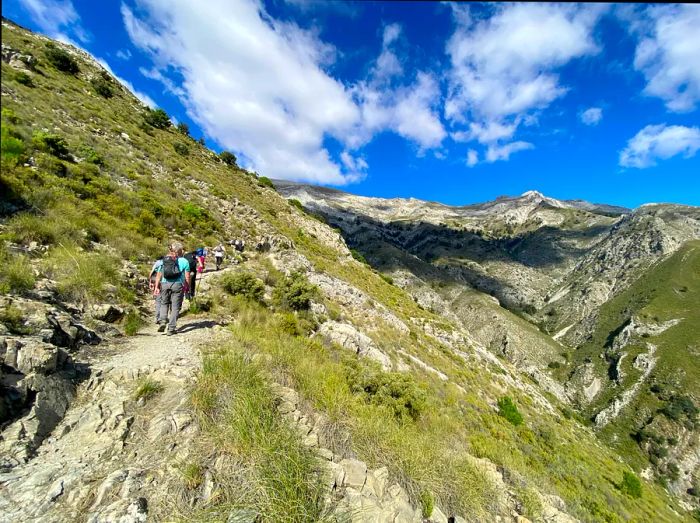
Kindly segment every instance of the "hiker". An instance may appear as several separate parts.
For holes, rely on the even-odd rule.
[[[168,254],[162,260],[162,264],[157,270],[157,276],[155,284],[154,294],[161,296],[160,312],[158,321],[159,325],[158,332],[166,331],[167,336],[176,333],[176,327],[185,292],[188,291],[188,284],[190,280],[190,268],[189,263],[183,256],[183,245],[179,242],[171,242],[168,248]],[[166,326],[168,319],[168,311],[170,316],[168,325]]]
[[[185,254],[184,257],[189,263],[190,278],[189,287],[189,292],[186,297],[191,300],[195,298],[195,292],[197,273],[197,268],[198,262],[197,257],[196,250]]]
[[[241,239],[235,239],[234,242],[234,246],[235,250],[239,252],[243,252],[244,248],[244,241]]]
[[[200,248],[196,250],[197,263],[198,261],[196,270],[199,274],[203,273],[205,267],[206,257],[207,252],[205,248]]]
[[[221,263],[223,262],[225,254],[225,249],[222,243],[219,243],[218,246],[213,249],[214,254],[216,263],[216,271],[220,270]]]
[[[149,288],[154,295],[155,309],[155,322],[158,323],[160,313],[161,303],[161,293],[156,294],[154,293],[156,286],[156,281],[158,269],[161,267],[163,262],[162,259],[157,259],[153,265],[150,273],[148,277],[149,284]]]

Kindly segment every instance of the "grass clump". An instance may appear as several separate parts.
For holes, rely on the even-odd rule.
[[[311,301],[318,293],[317,287],[309,282],[307,278],[300,272],[294,272],[288,276],[284,276],[278,283],[273,293],[273,297],[278,305],[283,308],[298,311],[309,309]]]
[[[519,411],[517,406],[511,398],[506,395],[498,400],[499,415],[505,418],[511,423],[516,426],[523,424],[523,417]]]
[[[0,254],[0,264],[4,268],[0,273],[0,293],[6,294],[11,293],[21,294],[34,288],[35,282],[35,278],[32,267],[27,256],[21,255],[12,255],[8,252],[4,251]]]
[[[132,309],[125,317],[123,325],[124,331],[127,336],[133,336],[137,334],[140,329],[145,323],[137,311]]]
[[[302,445],[300,437],[277,411],[277,399],[263,370],[249,361],[232,346],[206,356],[202,375],[194,389],[192,399],[196,412],[200,415],[202,428],[219,450],[235,459],[239,465],[236,479],[220,485],[220,495],[217,499],[218,506],[212,508],[218,513],[240,507],[252,509],[265,516],[265,521],[320,521],[324,511],[323,488],[318,463],[312,451]]]
[[[633,473],[628,471],[623,471],[623,477],[621,482],[619,488],[622,492],[628,495],[633,498],[641,498],[642,494],[642,487],[641,482],[637,476]]]
[[[32,329],[26,325],[22,310],[13,304],[11,304],[0,311],[0,322],[4,324],[11,333],[18,335],[26,335],[31,333]]]
[[[427,519],[432,515],[434,508],[434,497],[430,491],[425,490],[421,492],[419,500],[420,500],[422,516]]]
[[[232,295],[239,295],[256,302],[262,303],[264,294],[264,286],[263,282],[251,273],[244,271],[225,275],[221,280],[222,286],[226,292]]]
[[[199,464],[194,462],[191,462],[180,465],[178,468],[184,485],[187,490],[194,490],[202,484],[204,477],[204,468]]]
[[[28,87],[34,87],[34,84],[31,76],[25,72],[24,71],[20,71],[15,74],[15,80],[19,83]]]
[[[116,267],[118,262],[115,258],[104,253],[91,253],[79,250],[73,247],[60,246],[50,251],[50,257],[45,261],[45,269],[49,276],[57,281],[57,291],[62,299],[83,303],[92,303],[104,300],[109,294],[105,292],[105,286],[118,284]]]
[[[143,400],[147,401],[155,396],[164,390],[163,383],[148,377],[141,380],[138,385],[134,394],[135,401]]]

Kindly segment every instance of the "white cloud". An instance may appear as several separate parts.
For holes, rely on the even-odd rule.
[[[502,146],[496,145],[492,145],[488,147],[486,154],[486,162],[492,162],[505,160],[505,161],[509,160],[511,154],[517,152],[534,148],[533,144],[522,141],[515,141]]]
[[[648,125],[629,140],[625,149],[620,152],[619,163],[622,167],[646,168],[656,165],[656,159],[667,159],[680,154],[685,158],[693,157],[700,148],[700,131],[699,127],[669,126],[662,125]]]
[[[529,124],[533,123],[533,112],[545,108],[567,92],[568,88],[560,84],[556,70],[574,59],[597,53],[598,47],[592,38],[592,29],[607,6],[593,5],[540,4],[499,4],[490,18],[473,18],[466,8],[452,9],[457,26],[446,47],[452,65],[447,74],[449,90],[444,107],[444,115],[456,129],[451,136],[457,141],[475,141],[488,146],[486,161],[505,160],[514,152],[534,147],[529,143],[518,141],[503,145],[498,143],[512,139],[521,123]]]
[[[664,100],[668,109],[675,112],[686,112],[694,110],[700,100],[700,21],[700,6],[689,4],[653,6],[641,11],[621,11],[621,18],[627,22],[632,32],[638,34],[639,40],[635,53],[634,68],[643,73],[647,82],[644,91],[646,95],[658,97]]]
[[[473,149],[469,149],[467,155],[467,164],[470,168],[471,167],[475,166],[478,162],[478,153],[477,151]]]
[[[42,30],[52,37],[68,43],[73,43],[72,34],[82,42],[87,42],[90,38],[88,34],[81,25],[80,18],[71,0],[20,0],[20,3],[23,7]]]
[[[116,56],[121,59],[125,61],[128,61],[131,57],[132,55],[130,50],[128,49],[121,49],[116,52]]]
[[[218,0],[196,5],[186,0],[137,0],[137,9],[122,3],[122,16],[132,42],[151,56],[154,66],[140,70],[146,76],[159,81],[185,105],[189,116],[199,124],[205,132],[222,146],[235,152],[257,171],[271,177],[337,184],[352,182],[362,178],[368,167],[366,162],[356,151],[380,132],[388,130],[416,143],[421,150],[438,146],[445,135],[436,107],[440,100],[439,84],[432,75],[419,71],[409,85],[403,82],[403,66],[393,49],[401,34],[401,26],[393,24],[384,28],[381,51],[369,70],[369,77],[349,87],[331,76],[327,70],[337,57],[337,50],[319,39],[318,35],[289,22],[281,22],[270,17],[259,2],[252,0]],[[324,146],[328,137],[337,140],[346,151],[335,160]]]
[[[580,118],[582,122],[586,125],[593,126],[598,124],[602,119],[603,115],[602,108],[595,107],[591,107],[580,114]]]
[[[347,88],[327,74],[322,67],[333,55],[332,48],[294,24],[277,22],[266,14],[258,2],[242,0],[234,2],[219,0],[196,4],[185,0],[142,0],[138,5],[144,11],[136,13],[123,3],[122,14],[132,42],[152,56],[155,68],[154,77],[159,73],[166,86],[175,85],[182,89],[180,97],[190,116],[219,144],[244,156],[257,172],[273,177],[340,184],[355,180],[355,173],[345,173],[323,146],[326,136],[342,140],[359,123],[360,113]]]

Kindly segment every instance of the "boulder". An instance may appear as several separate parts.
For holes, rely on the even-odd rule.
[[[329,321],[322,324],[318,332],[322,336],[331,343],[335,343],[344,348],[353,351],[359,356],[368,358],[378,362],[385,371],[391,370],[392,366],[390,358],[377,347],[373,340],[349,323],[343,323],[335,321]]]
[[[110,304],[102,304],[93,306],[93,310],[92,314],[95,319],[109,323],[113,323],[120,320],[124,315],[125,313],[123,309],[117,306]]]

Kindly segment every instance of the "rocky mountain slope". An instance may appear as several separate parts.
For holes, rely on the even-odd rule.
[[[642,206],[634,210],[577,201],[558,201],[534,191],[477,205],[454,207],[416,200],[367,198],[307,185],[275,181],[279,191],[340,229],[345,237],[373,266],[389,275],[419,303],[465,326],[476,341],[533,376],[545,389],[573,407],[603,431],[603,437],[645,469],[647,475],[670,483],[673,491],[680,494],[693,487],[699,464],[696,453],[698,434],[692,423],[673,423],[654,434],[674,441],[670,455],[665,442],[659,458],[638,435],[659,415],[670,398],[689,398],[696,404],[699,391],[695,377],[699,368],[696,349],[700,334],[695,312],[700,307],[697,280],[700,270],[694,254],[700,232],[700,210],[692,207],[660,204]],[[640,311],[663,289],[680,303],[664,299],[653,316]],[[666,381],[675,373],[677,377],[662,400],[651,389],[656,381]],[[684,478],[676,470],[680,461],[690,473]],[[675,267],[672,277],[663,269],[669,265]],[[637,344],[631,354],[625,347]]]
[[[695,496],[680,490],[698,477],[688,453],[695,430],[695,393],[688,385],[680,397],[675,382],[664,381],[655,398],[669,413],[657,416],[639,437],[646,452],[659,448],[657,425],[686,426],[671,453],[679,476],[664,487],[635,460],[601,442],[600,435],[571,409],[572,384],[560,376],[578,351],[547,334],[561,322],[546,315],[546,294],[562,288],[581,258],[612,235],[622,210],[569,202],[562,207],[537,195],[526,196],[530,210],[523,214],[514,199],[495,203],[513,212],[503,219],[491,204],[463,211],[420,202],[373,202],[381,216],[360,216],[348,207],[337,230],[282,196],[268,179],[238,168],[230,156],[214,154],[181,128],[175,129],[164,112],[147,109],[86,54],[2,21],[2,157],[0,215],[1,300],[0,305],[0,521],[449,521],[691,521]],[[225,271],[205,276],[197,300],[187,303],[179,334],[167,338],[155,332],[145,275],[171,238],[182,240],[190,248],[243,237],[249,249],[228,261]],[[662,337],[677,333],[686,301],[697,298],[694,282],[670,295],[656,293],[619,311],[636,315],[617,334],[623,379],[638,381],[662,353]],[[676,286],[677,273],[694,255],[687,243],[655,267]],[[357,260],[349,247],[362,249],[372,266]],[[677,232],[684,235],[693,217],[689,210]],[[639,337],[660,348],[635,347]],[[390,227],[382,224],[394,211],[400,214]],[[556,359],[569,362],[556,369],[547,366]],[[463,255],[474,247],[474,260]]]

